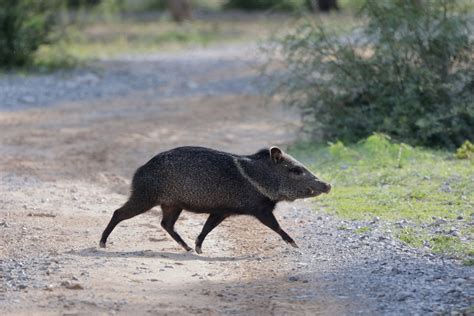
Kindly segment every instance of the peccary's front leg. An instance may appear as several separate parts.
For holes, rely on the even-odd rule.
[[[294,241],[280,226],[274,215],[271,211],[263,211],[263,212],[255,214],[255,215],[260,222],[266,226],[270,228],[281,236],[283,240],[292,246],[296,248],[298,248],[297,244]]]
[[[163,218],[162,216],[161,226],[169,233],[169,235],[177,242],[187,251],[192,250],[184,241],[180,236],[174,229],[174,226],[182,211],[182,208],[176,207],[169,205],[161,205]]]
[[[205,237],[227,217],[227,215],[221,214],[211,214],[208,218],[199,236],[198,237],[197,236],[195,249],[198,254],[202,253],[201,247]]]

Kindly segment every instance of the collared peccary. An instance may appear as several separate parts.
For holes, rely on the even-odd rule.
[[[277,147],[263,149],[252,155],[242,156],[200,147],[180,147],[159,154],[137,170],[133,178],[131,195],[128,201],[114,213],[100,240],[100,246],[105,247],[107,238],[118,223],[147,211],[160,204],[162,211],[162,227],[187,251],[192,250],[175,231],[174,226],[183,209],[192,212],[210,214],[200,234],[197,238],[195,249],[197,253],[202,253],[201,247],[206,235],[230,215],[251,215],[280,235],[283,240],[295,247],[297,246],[293,239],[280,227],[273,213],[276,203],[283,201],[293,201],[297,199],[316,196],[322,193],[329,193],[331,186],[321,181],[300,163]]]

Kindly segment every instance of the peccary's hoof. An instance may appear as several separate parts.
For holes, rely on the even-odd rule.
[[[186,245],[182,245],[186,252],[188,252],[192,251],[192,248]]]
[[[299,248],[297,244],[293,241],[292,241],[288,243],[290,244],[290,245],[295,248]]]
[[[201,247],[197,246],[196,247],[195,249],[196,253],[201,254],[202,254],[202,252]]]
[[[106,248],[106,246],[105,242],[102,242],[102,240],[99,244],[100,248]]]

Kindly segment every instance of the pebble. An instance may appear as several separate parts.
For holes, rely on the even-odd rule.
[[[84,289],[83,287],[80,283],[74,282],[74,283],[69,280],[67,280],[62,282],[61,281],[61,286],[65,287],[67,289],[76,290],[80,290]]]
[[[405,292],[401,292],[396,295],[396,300],[400,302],[404,301],[409,298],[413,298],[413,295],[411,293],[407,292],[403,291]]]

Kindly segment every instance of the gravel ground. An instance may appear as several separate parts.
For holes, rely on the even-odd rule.
[[[217,50],[205,50],[199,49],[193,52],[175,54],[171,53],[165,53],[157,55],[129,56],[123,56],[115,60],[111,59],[96,62],[84,69],[77,69],[70,71],[60,71],[49,74],[35,75],[6,74],[0,77],[0,110],[7,111],[22,110],[28,108],[49,106],[66,102],[82,102],[124,96],[143,91],[155,90],[157,95],[162,98],[169,98],[199,96],[213,96],[235,94],[256,95],[261,94],[262,85],[255,73],[242,73],[242,69],[262,66],[258,61],[258,47],[245,45],[223,47]],[[210,72],[217,73],[222,72],[235,74],[235,76],[223,78],[207,78]]]
[[[457,262],[433,255],[418,249],[414,249],[391,237],[388,233],[390,226],[377,220],[370,222],[344,221],[321,212],[313,216],[309,224],[305,224],[305,233],[303,239],[308,240],[307,248],[314,249],[312,259],[309,264],[313,270],[321,272],[318,279],[331,281],[325,289],[336,296],[356,297],[373,302],[373,314],[400,315],[421,315],[451,312],[466,312],[465,308],[473,304],[474,294],[474,280],[472,267],[460,266]],[[360,234],[356,232],[357,228],[370,226],[372,231]],[[294,209],[296,213],[300,212],[297,218],[301,218],[303,213],[310,213],[309,209]],[[309,237],[313,231],[318,231],[319,238]],[[366,309],[353,312],[365,314]],[[305,276],[309,278],[315,275],[310,273]]]
[[[96,249],[97,240],[113,209],[125,201],[130,174],[154,152],[185,143],[205,145],[239,153],[249,153],[265,144],[292,142],[298,129],[297,115],[278,106],[256,107],[262,86],[255,70],[260,64],[253,47],[232,46],[185,53],[132,57],[97,62],[87,68],[44,75],[4,75],[0,80],[0,157],[0,237],[4,243],[0,248],[0,309],[7,314],[111,314],[230,314],[253,315],[263,314],[384,315],[470,314],[474,303],[474,280],[473,267],[464,266],[452,259],[439,257],[410,247],[390,237],[391,226],[376,219],[370,222],[343,221],[320,210],[310,210],[310,201],[281,204],[276,211],[281,224],[301,247],[297,250],[288,247],[273,233],[252,219],[238,217],[227,220],[206,239],[203,256],[183,252],[159,227],[159,211],[155,210],[122,225],[111,237],[110,249]],[[187,213],[177,226],[183,230],[183,238],[191,240],[195,237],[204,220]],[[371,226],[367,233],[357,233],[357,227]]]

